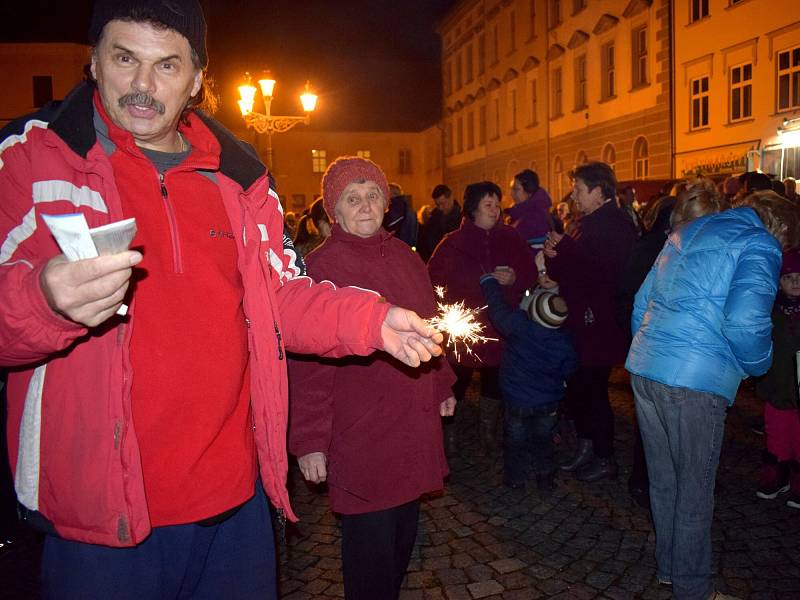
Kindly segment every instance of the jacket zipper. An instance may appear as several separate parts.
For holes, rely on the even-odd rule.
[[[283,360],[283,352],[281,344],[281,335],[277,323],[273,321],[274,326],[274,330],[276,335],[278,351],[278,360]]]
[[[173,252],[173,260],[175,273],[179,274],[183,273],[182,258],[180,248],[180,241],[176,215],[168,195],[168,191],[166,186],[164,173],[159,173],[159,180],[162,198],[169,223]]]

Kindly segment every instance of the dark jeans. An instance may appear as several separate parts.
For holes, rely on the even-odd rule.
[[[611,371],[611,366],[592,367],[588,366],[581,366],[569,379],[567,385],[567,392],[574,414],[577,437],[593,441],[594,454],[600,458],[608,458],[614,453],[614,416],[609,402],[608,389],[608,382]]]
[[[558,402],[530,408],[505,407],[504,430],[504,475],[507,482],[520,483],[527,479],[529,467],[537,474],[547,474],[556,469],[552,459],[552,435],[558,421]]]
[[[672,582],[674,597],[678,600],[706,600],[714,590],[711,574],[712,545],[711,540],[715,480],[724,430],[727,400],[718,395],[665,385],[633,374],[631,380],[635,396],[637,415],[642,435],[650,480],[650,502],[656,534],[656,556],[659,579]]]
[[[140,545],[130,548],[114,548],[66,540],[52,536],[46,536],[42,560],[42,598],[47,599],[123,599],[138,600],[191,598],[214,600],[219,598],[273,600],[277,598],[275,552],[270,513],[261,484],[256,483],[256,495],[228,519],[216,525],[206,526],[192,524],[158,527]]]
[[[342,515],[342,560],[345,594],[346,600],[396,600],[407,570],[417,533],[420,501],[416,500],[394,508],[362,514]]]

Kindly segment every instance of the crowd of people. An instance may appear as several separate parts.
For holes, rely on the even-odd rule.
[[[800,419],[795,355],[800,349],[800,263],[796,183],[753,171],[721,181],[693,176],[640,206],[631,187],[619,189],[613,169],[594,161],[574,168],[570,197],[555,204],[533,170],[522,170],[508,184],[509,204],[496,181],[467,184],[461,205],[448,185],[437,185],[417,218],[411,198],[370,159],[340,156],[323,174],[320,197],[303,215],[283,214],[273,180],[255,154],[207,113],[205,21],[197,0],[96,1],[91,20],[91,77],[60,102],[9,125],[1,134],[0,205],[0,364],[7,376],[9,454],[22,518],[45,535],[41,582],[43,598],[144,597],[275,598],[277,594],[272,518],[295,519],[285,487],[291,452],[308,483],[327,482],[331,509],[341,516],[343,581],[347,600],[397,599],[416,538],[421,496],[444,488],[450,458],[466,451],[459,434],[467,388],[477,385],[480,452],[503,452],[503,485],[512,491],[533,483],[544,494],[553,489],[561,472],[587,483],[619,477],[609,385],[612,368],[623,364],[630,373],[638,426],[629,490],[653,515],[658,579],[679,599],[722,598],[711,582],[711,529],[715,480],[726,416],[743,378],[760,377],[755,390],[765,401],[766,448],[757,496],[769,501],[787,493],[786,506],[800,509]],[[68,261],[41,217],[77,213],[93,228],[134,217],[138,228],[132,250]],[[437,310],[436,288],[444,301],[475,309],[486,340],[467,351],[442,353],[443,336],[427,324]],[[574,450],[557,462],[553,443],[574,429]]]

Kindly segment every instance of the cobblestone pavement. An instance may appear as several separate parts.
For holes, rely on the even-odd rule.
[[[475,399],[467,398],[459,425],[464,443],[460,456],[451,460],[451,476],[444,493],[426,500],[422,506],[420,532],[400,600],[534,599],[539,598],[587,599],[594,598],[659,600],[671,597],[670,591],[655,580],[654,537],[648,513],[631,502],[625,485],[630,471],[632,399],[624,372],[616,370],[612,377],[612,399],[617,419],[617,451],[622,473],[619,480],[582,484],[567,474],[559,475],[555,492],[543,497],[532,486],[520,491],[509,491],[501,485],[501,458],[499,452],[488,458],[478,456],[475,429]],[[786,507],[780,499],[771,502],[757,499],[754,493],[763,440],[748,428],[760,415],[760,405],[747,389],[741,391],[734,410],[729,414],[718,477],[713,535],[717,589],[744,599],[800,599],[800,512]],[[281,590],[283,600],[343,598],[340,564],[339,529],[324,494],[306,487],[295,468],[290,472],[290,491],[301,522],[287,529],[287,545],[281,548]],[[16,534],[14,544],[0,548],[0,598],[36,598],[39,540],[24,530]]]
[[[669,588],[659,585],[655,577],[654,536],[648,512],[634,504],[626,491],[631,459],[633,402],[624,371],[618,370],[612,376],[612,401],[617,419],[616,446],[621,469],[620,479],[589,484],[576,481],[570,474],[559,474],[556,491],[543,497],[531,484],[523,491],[510,491],[501,484],[502,461],[499,452],[486,459],[477,454],[475,397],[467,397],[459,432],[466,443],[459,457],[450,461],[451,475],[444,493],[423,502],[418,539],[400,600],[534,599],[539,598],[587,599],[594,598],[659,600],[672,597]],[[758,467],[764,440],[749,429],[761,412],[760,405],[745,388],[728,418],[718,477],[713,538],[717,589],[743,599],[800,598],[800,511],[786,507],[782,500],[764,501],[755,496]],[[343,597],[338,523],[328,508],[326,496],[305,486],[296,469],[291,474],[293,504],[302,521],[287,531],[288,547],[282,550],[282,599],[303,600]]]

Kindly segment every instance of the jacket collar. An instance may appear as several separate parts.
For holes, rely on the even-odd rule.
[[[380,246],[393,236],[382,227],[375,234],[368,238],[364,238],[344,231],[338,223],[333,223],[331,230],[331,238],[336,241],[363,246]]]
[[[93,95],[96,86],[86,81],[77,85],[59,105],[51,118],[48,128],[64,141],[72,151],[84,159],[97,142],[93,119],[94,115]],[[265,167],[252,147],[234,137],[232,133],[214,119],[200,111],[195,111],[190,119],[195,118],[207,127],[219,146],[219,172],[238,183],[245,191],[267,172]],[[274,187],[274,182],[270,174],[270,187]]]

